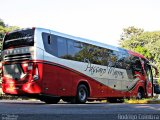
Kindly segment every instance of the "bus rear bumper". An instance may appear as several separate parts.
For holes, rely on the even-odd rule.
[[[41,93],[41,89],[40,86],[35,83],[31,82],[33,83],[28,82],[24,84],[20,84],[8,83],[4,84],[6,83],[2,83],[2,89],[4,93],[14,95],[20,95],[35,94],[40,94]]]

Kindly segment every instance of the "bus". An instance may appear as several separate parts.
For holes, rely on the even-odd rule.
[[[117,47],[112,46],[94,41],[73,36],[42,28],[31,28],[23,29],[7,33],[6,34],[3,40],[2,57],[2,89],[5,94],[23,96],[28,96],[37,98],[46,103],[50,104],[54,104],[58,103],[61,99],[67,102],[76,103],[86,103],[86,101],[101,100],[106,100],[110,102],[121,101],[125,98],[129,98],[134,97],[140,99],[153,96],[153,74],[152,69],[157,67],[152,66],[148,60],[144,56],[134,52]]]

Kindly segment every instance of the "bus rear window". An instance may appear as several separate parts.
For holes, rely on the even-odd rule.
[[[17,31],[10,33],[6,34],[5,39],[4,37],[3,49],[6,49],[19,47],[32,46],[34,45],[34,29],[29,29],[25,30]]]

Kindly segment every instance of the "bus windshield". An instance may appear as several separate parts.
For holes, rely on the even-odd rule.
[[[5,39],[4,37],[3,50],[6,49],[19,47],[32,46],[34,45],[34,29],[28,29],[26,30],[17,31],[10,33],[6,34]]]

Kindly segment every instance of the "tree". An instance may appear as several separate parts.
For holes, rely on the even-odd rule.
[[[15,26],[10,26],[6,25],[2,19],[0,19],[0,54],[1,54],[2,42],[4,36],[6,32],[8,32],[19,29],[19,27]],[[0,71],[0,88],[1,86],[1,69]],[[1,59],[1,55],[0,56],[0,61]]]
[[[20,28],[16,26],[10,26],[6,25],[2,19],[0,19],[0,48],[1,50],[2,43],[1,43],[3,38],[5,34],[5,33],[15,30],[16,30]]]
[[[160,31],[148,32],[144,32],[144,30],[140,28],[136,28],[132,26],[133,27],[130,27],[123,29],[123,32],[120,39],[121,39],[120,42],[120,46],[127,49],[137,52],[143,55],[156,65],[160,71]]]
[[[0,21],[0,26],[5,27],[5,24],[1,18]]]
[[[121,40],[125,40],[129,39],[133,37],[137,37],[138,36],[144,32],[144,30],[140,28],[136,28],[133,26],[126,28],[123,29],[123,33],[121,35]]]

